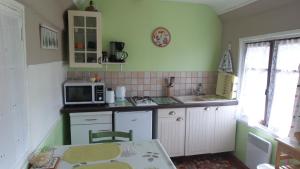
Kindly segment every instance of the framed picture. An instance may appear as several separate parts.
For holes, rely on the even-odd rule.
[[[45,25],[41,24],[40,27],[40,34],[41,48],[46,49],[58,49],[58,31]]]
[[[171,36],[170,32],[165,28],[163,27],[159,27],[155,29],[152,34],[152,40],[155,45],[159,47],[166,47],[171,41]]]

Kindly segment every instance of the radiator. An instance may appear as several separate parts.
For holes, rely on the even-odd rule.
[[[246,156],[246,166],[250,169],[256,169],[257,167],[257,165],[264,163],[269,163],[270,161],[272,146],[270,142],[253,134],[254,133],[248,133],[248,138]]]

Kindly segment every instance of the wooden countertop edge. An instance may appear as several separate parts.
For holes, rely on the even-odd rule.
[[[227,100],[229,101],[215,102],[208,102],[188,104],[181,103],[177,104],[164,105],[150,106],[139,106],[119,107],[110,107],[107,105],[78,105],[74,106],[70,105],[71,106],[65,106],[61,109],[61,113],[75,113],[90,112],[109,111],[135,111],[148,110],[152,110],[168,108],[182,108],[197,107],[216,106],[224,106],[237,105],[239,101],[235,100]]]

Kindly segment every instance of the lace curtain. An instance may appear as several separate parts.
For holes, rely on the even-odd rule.
[[[267,84],[268,67],[268,63],[270,48],[270,43],[266,42],[262,43],[248,44],[247,46],[247,50],[245,58],[245,62],[244,69],[242,86],[240,98],[240,104],[241,114],[243,117],[247,117],[248,121],[250,125],[254,124],[264,119],[265,105],[265,92]]]
[[[259,123],[263,120],[270,130],[280,136],[286,137],[291,129],[292,134],[295,130],[300,131],[300,112],[299,105],[300,107],[298,92],[295,100],[295,96],[299,74],[298,67],[300,63],[300,39],[292,39],[290,40],[281,40],[274,43],[272,60],[272,64],[270,66],[271,73],[269,75],[269,85],[268,82],[268,74],[270,51],[271,44],[269,42],[248,44],[245,59],[244,73],[241,94],[240,103],[242,114],[248,118],[248,123],[251,125]],[[292,118],[293,120],[292,128],[291,125]],[[294,119],[293,116],[293,109],[294,111]]]

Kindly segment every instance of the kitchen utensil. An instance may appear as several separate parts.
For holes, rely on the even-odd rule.
[[[116,89],[116,98],[120,100],[124,100],[125,99],[126,91],[126,87],[124,86],[117,86]]]
[[[106,103],[111,104],[115,102],[115,95],[114,90],[111,89],[113,88],[107,88],[106,93]]]
[[[175,77],[170,77],[166,79],[167,83],[167,87],[174,87],[175,79]]]

